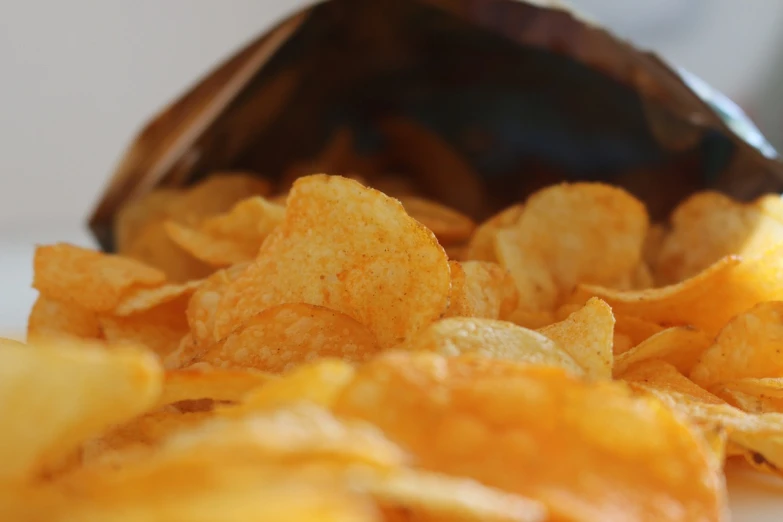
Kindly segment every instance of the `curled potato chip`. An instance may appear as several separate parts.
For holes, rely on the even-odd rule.
[[[134,260],[113,255],[109,255],[76,246],[61,243],[56,245],[41,246],[36,249],[34,261],[34,288],[52,299],[66,303],[74,303],[88,310],[96,312],[105,312],[114,309],[123,297],[136,288],[153,287],[164,283],[166,277],[161,271]]]
[[[686,375],[691,370],[705,351],[712,343],[711,339],[703,332],[690,327],[674,327],[662,331],[654,335],[627,351],[616,357],[613,372],[615,376],[621,376],[632,365],[648,359],[658,359],[663,360],[671,364],[679,371]]]
[[[631,275],[641,261],[642,250],[649,223],[644,205],[622,189],[597,183],[575,183],[557,185],[538,191],[527,200],[522,214],[511,228],[498,232],[496,236],[497,253],[502,265],[511,271],[523,297],[538,294],[532,309],[551,308],[558,296],[571,291],[577,283],[591,283],[615,286]],[[548,279],[541,272],[548,274]]]
[[[101,337],[101,332],[97,316],[94,312],[81,307],[73,303],[65,303],[48,297],[41,293],[37,298],[32,308],[28,319],[27,334],[28,341],[38,338],[47,338],[69,336],[85,339],[97,339]]]
[[[261,197],[254,197],[237,203],[229,212],[205,219],[197,229],[171,221],[165,224],[166,230],[172,240],[184,250],[200,260],[212,266],[223,267],[250,261],[255,258],[263,242],[274,228],[282,221],[285,207],[268,201]]]
[[[221,172],[212,174],[180,195],[170,206],[168,214],[169,218],[180,223],[193,226],[198,224],[205,218],[227,212],[240,201],[256,196],[267,196],[273,191],[270,181],[253,174],[238,172]]]
[[[496,253],[495,240],[498,230],[509,227],[515,224],[521,215],[524,208],[521,204],[516,204],[503,210],[490,218],[477,227],[471,238],[465,254],[465,259],[470,260],[497,262],[498,258]]]
[[[363,325],[345,314],[323,307],[301,303],[291,303],[271,307],[246,320],[241,327],[204,354],[200,360],[218,367],[232,367],[251,368],[272,372],[281,372],[299,364],[323,357],[334,357],[352,361],[362,361],[378,352],[380,348],[372,333]]]
[[[613,354],[612,348],[613,340],[614,318],[611,308],[605,303],[599,299],[590,299],[584,307],[574,312],[562,321],[545,327],[539,330],[542,334],[555,341],[564,351],[570,355],[589,377],[600,379],[612,378]]]
[[[189,300],[189,295],[185,293],[169,301],[165,301],[141,312],[125,316],[111,315],[100,315],[98,319],[103,335],[109,343],[128,343],[146,346],[150,350],[163,358],[178,348],[181,340],[188,332],[188,325],[185,311]]]
[[[129,201],[120,207],[115,218],[114,228],[117,251],[124,256],[127,251],[149,224],[167,219],[170,206],[175,199],[179,197],[180,191],[173,189],[157,188],[146,194]]]
[[[187,369],[166,372],[161,395],[158,401],[158,406],[189,400],[208,399],[219,401],[238,401],[250,391],[269,382],[273,377],[262,372],[250,371],[203,369]]]
[[[722,258],[731,255],[750,257],[762,254],[783,241],[783,220],[778,220],[764,212],[754,203],[740,203],[720,193],[707,191],[694,194],[678,206],[671,216],[672,228],[662,242],[654,267],[657,279],[664,283],[674,283],[694,276]]]
[[[540,333],[503,321],[475,318],[450,318],[435,322],[398,348],[415,352],[424,351],[435,352],[445,356],[472,355],[517,361],[540,365],[557,366],[577,375],[583,375],[583,370],[575,360],[558,344]]]
[[[254,315],[274,305],[299,302],[322,306],[344,313],[367,326],[383,347],[394,345],[422,328],[440,316],[447,306],[450,278],[447,256],[430,231],[408,216],[399,202],[344,178],[319,175],[300,179],[294,185],[289,197],[285,220],[272,234],[257,258],[237,280],[229,284],[218,306],[214,324],[217,339],[223,338]]]
[[[510,316],[516,310],[519,297],[512,278],[508,272],[495,263],[475,261],[460,262],[450,261],[451,277],[451,289],[449,305],[444,317],[474,317],[494,319],[504,319]]]
[[[615,333],[628,337],[629,344],[626,348],[621,350],[615,344],[614,351],[615,356],[616,356],[639,344],[645,340],[664,330],[664,327],[652,322],[636,317],[624,314],[619,314],[614,311],[615,323]]]
[[[734,406],[751,413],[765,413],[772,412],[783,413],[783,378],[745,378],[734,381],[722,383],[715,389],[716,394]]]
[[[358,368],[355,380],[345,389],[334,407],[338,415],[361,418],[376,424],[394,440],[410,450],[423,468],[471,477],[487,485],[542,501],[551,511],[552,518],[605,520],[620,512],[625,520],[709,520],[721,518],[725,501],[725,488],[711,452],[701,437],[669,409],[650,399],[633,397],[622,384],[613,382],[587,383],[569,376],[559,368],[517,364],[499,359],[451,357],[396,352],[385,354]],[[574,462],[579,462],[580,473],[574,474]]]
[[[264,385],[250,392],[243,398],[242,404],[237,407],[228,408],[221,413],[229,416],[244,415],[252,411],[278,408],[291,404],[302,402],[307,402],[327,408],[331,408],[337,395],[353,378],[355,371],[353,366],[343,360],[333,359],[320,359],[320,360],[298,366],[278,378],[270,380]]]
[[[623,375],[623,379],[635,388],[652,394],[669,406],[688,416],[692,422],[709,430],[718,425],[727,429],[730,444],[752,465],[763,471],[781,474],[783,469],[783,415],[777,413],[749,414],[728,404],[716,396],[708,392],[678,372],[674,366],[662,360],[647,360],[633,366]]]
[[[451,244],[458,243],[468,240],[476,226],[472,219],[457,211],[433,201],[413,196],[400,196],[399,199],[408,214],[432,231],[441,244]]]
[[[149,224],[142,230],[137,238],[126,248],[121,251],[123,255],[154,267],[164,272],[169,282],[178,283],[201,279],[213,272],[214,268],[202,262],[173,242],[166,231],[166,222],[154,222]]]
[[[783,344],[783,301],[761,303],[730,321],[721,331],[714,344],[702,354],[701,358],[690,374],[692,380],[703,387],[709,389],[719,383],[746,378],[771,377],[783,377],[783,356],[780,349]]]
[[[181,284],[168,284],[154,288],[146,288],[137,290],[132,293],[127,295],[121,300],[113,311],[113,314],[119,316],[126,316],[147,311],[155,307],[183,297],[187,300],[203,282],[196,280]]]
[[[216,343],[219,339],[214,336],[214,322],[218,304],[222,295],[231,283],[239,277],[249,265],[245,264],[239,264],[226,269],[217,271],[204,281],[194,293],[188,304],[186,315],[193,343],[193,353],[179,361],[181,366],[187,365],[194,360],[199,353],[203,353]]]
[[[407,170],[416,174],[416,178],[428,192],[446,205],[459,211],[474,216],[482,214],[487,200],[485,188],[470,165],[453,150],[439,135],[409,120],[401,118],[385,118],[379,125],[379,129],[386,140],[393,160]]]
[[[778,275],[783,269],[783,246],[779,246],[757,258],[744,260],[731,257],[723,259],[694,277],[670,286],[639,291],[625,292],[592,285],[581,285],[572,296],[570,302],[584,302],[590,297],[598,297],[607,302],[616,313],[634,316],[655,323],[668,326],[691,325],[710,335],[716,335],[731,318],[748,310],[759,303],[783,298],[783,280]]]
[[[113,424],[122,422],[146,410],[156,401],[161,388],[162,371],[153,356],[134,347],[106,346],[62,340],[30,346],[5,343],[0,350],[0,401],[4,405],[0,412],[0,423],[3,427],[0,448],[0,479],[25,481],[57,464],[84,440],[96,435]]]

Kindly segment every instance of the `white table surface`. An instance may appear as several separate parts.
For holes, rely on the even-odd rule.
[[[86,229],[66,224],[58,227],[29,227],[19,231],[0,230],[0,335],[23,340],[27,316],[37,294],[31,287],[32,277],[32,261],[35,245],[63,241],[90,247],[94,244]],[[783,479],[758,474],[741,464],[730,464],[728,468],[727,481],[729,488],[729,500],[733,522],[783,522]]]

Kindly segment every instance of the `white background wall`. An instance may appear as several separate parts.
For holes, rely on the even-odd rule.
[[[234,49],[306,1],[297,0],[0,0],[0,330],[22,327],[34,295],[30,289],[32,244],[61,240],[90,243],[82,225],[117,160],[141,124]],[[774,0],[659,0],[653,2],[609,0],[573,0],[575,4],[615,29],[618,33],[658,52],[696,73],[737,100],[755,105],[759,88],[773,72],[773,64],[780,63],[774,31],[783,19],[783,2]],[[757,108],[768,126],[775,123],[777,114]],[[773,88],[769,99],[778,99]]]

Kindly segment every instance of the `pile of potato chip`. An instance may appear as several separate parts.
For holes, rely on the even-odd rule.
[[[31,521],[428,521],[716,521],[727,517],[723,465],[727,458],[741,457],[765,472],[782,474],[783,449],[783,203],[775,196],[744,204],[707,191],[684,201],[666,225],[650,224],[644,205],[621,189],[593,182],[551,186],[477,225],[468,215],[428,199],[390,176],[370,180],[312,174],[274,192],[272,183],[248,175],[223,173],[183,190],[160,189],[124,207],[117,221],[118,256],[58,243],[36,249],[34,287],[41,293],[30,314],[27,345],[6,341],[0,350],[1,456],[0,520]],[[387,195],[364,184],[385,187]]]

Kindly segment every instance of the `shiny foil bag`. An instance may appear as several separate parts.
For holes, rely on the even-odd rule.
[[[775,152],[737,107],[694,77],[670,67],[652,54],[638,50],[566,8],[507,0],[329,0],[296,13],[236,53],[150,122],[126,152],[90,220],[90,227],[104,249],[113,250],[113,218],[124,203],[157,187],[187,186],[220,171],[250,171],[277,180],[293,162],[313,157],[338,129],[350,128],[358,154],[369,156],[383,150],[388,130],[398,122],[413,122],[441,139],[475,170],[478,181],[449,180],[448,171],[427,182],[456,191],[481,191],[482,205],[460,205],[458,194],[448,203],[480,219],[546,185],[565,180],[601,180],[622,186],[646,202],[653,218],[662,220],[677,202],[696,189],[712,188],[746,200],[763,193],[783,191],[783,168]]]

